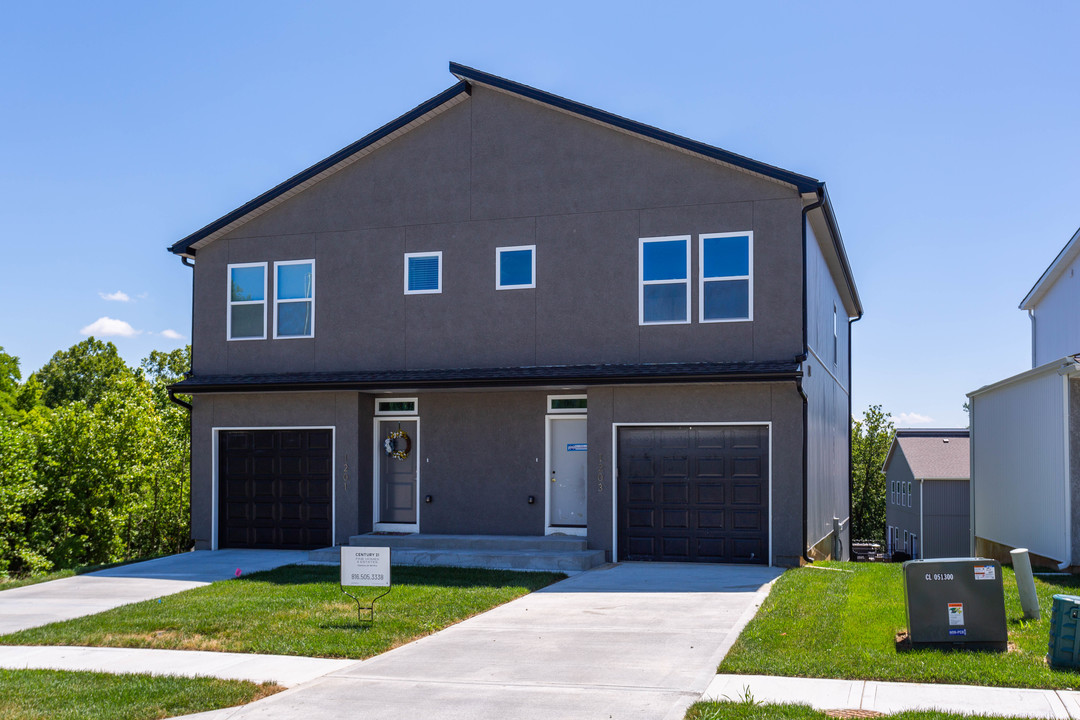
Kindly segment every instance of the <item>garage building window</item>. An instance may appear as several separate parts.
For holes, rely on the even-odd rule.
[[[228,265],[227,271],[229,284],[228,291],[229,305],[227,319],[227,340],[260,340],[266,338],[265,318],[266,314],[266,288],[267,262]]]
[[[639,240],[639,321],[640,325],[690,323],[689,269],[690,265],[690,236],[645,238]]]
[[[753,236],[751,232],[701,234],[699,248],[700,255],[699,322],[721,322],[744,321],[752,319],[752,289]]]

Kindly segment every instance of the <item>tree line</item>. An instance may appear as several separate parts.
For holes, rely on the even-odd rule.
[[[189,548],[190,428],[187,411],[169,400],[167,386],[182,379],[190,367],[190,346],[169,352],[154,351],[135,368],[126,365],[113,344],[90,338],[54,355],[42,368],[23,380],[17,358],[0,350],[0,574],[20,575],[182,551]]]

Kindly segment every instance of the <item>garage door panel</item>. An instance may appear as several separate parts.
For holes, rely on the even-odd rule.
[[[677,510],[672,510],[664,509],[662,517],[664,528],[678,528],[685,529],[690,527],[690,513],[687,509]]]
[[[768,429],[763,426],[658,427],[654,428],[620,428],[618,436],[618,549],[620,559],[633,560],[764,563],[768,561]]]
[[[689,482],[685,481],[675,482],[676,483],[667,482],[663,483],[662,490],[662,503],[667,504],[685,504],[689,502],[690,492]]]
[[[701,482],[696,485],[696,498],[697,504],[724,504],[725,500],[725,485],[721,483],[707,482]]]
[[[735,483],[732,486],[732,505],[751,505],[758,506],[762,504],[763,497],[763,489],[761,485],[757,484]]]
[[[332,502],[332,430],[295,429],[291,430],[266,430],[222,431],[219,437],[219,507],[223,508],[219,521],[219,547],[237,547],[308,549],[332,544],[331,530]]]

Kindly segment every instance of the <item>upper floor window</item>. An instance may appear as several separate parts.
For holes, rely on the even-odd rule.
[[[838,364],[838,314],[836,305],[834,303],[833,308],[833,362],[835,368]]]
[[[404,284],[404,294],[431,294],[442,293],[442,274],[441,251],[436,252],[410,253],[405,253]]]
[[[752,320],[752,298],[753,232],[704,234],[700,236],[699,253],[700,273],[699,296],[699,322],[724,322]]]
[[[688,277],[690,262],[690,236],[675,237],[644,238],[639,241],[639,324],[669,324],[690,322],[690,297]]]
[[[227,319],[227,340],[265,339],[267,264],[263,263],[230,264],[227,268],[229,305]]]
[[[274,338],[314,338],[314,260],[298,260],[275,262],[275,295]]]
[[[521,246],[496,248],[496,289],[520,289],[535,288],[535,245]]]

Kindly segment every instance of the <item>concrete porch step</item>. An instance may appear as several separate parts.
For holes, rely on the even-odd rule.
[[[390,547],[392,563],[396,565],[471,567],[492,569],[537,570],[568,572],[580,572],[605,563],[603,550],[587,550],[585,538],[568,536],[548,536],[544,537],[512,536],[402,535],[382,535],[371,534],[350,537],[350,546]],[[340,548],[332,547],[309,552],[309,561],[336,564],[340,559]]]

